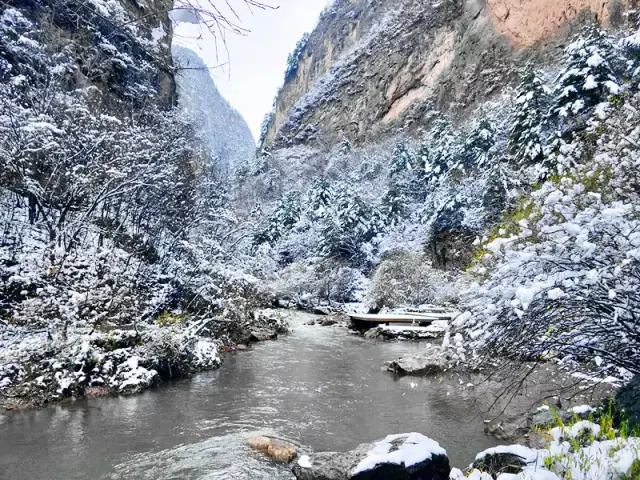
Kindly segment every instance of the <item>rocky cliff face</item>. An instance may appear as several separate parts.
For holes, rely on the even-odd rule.
[[[203,60],[193,51],[185,47],[174,46],[172,50],[177,70],[176,80],[179,106],[189,115],[193,118],[198,137],[207,151],[208,157],[212,159],[221,173],[228,173],[240,165],[246,163],[255,152],[255,141],[249,128],[244,119],[224,98],[219,92]]]
[[[417,129],[428,124],[430,112],[435,109],[449,113],[454,117],[463,115],[479,101],[484,101],[517,78],[516,65],[521,65],[529,57],[535,60],[553,61],[566,39],[589,18],[608,26],[617,26],[623,22],[624,0],[563,0],[559,1],[511,0],[447,0],[436,2],[412,0],[338,0],[323,15],[300,57],[296,74],[286,82],[278,96],[273,117],[264,144],[278,147],[316,141],[332,145],[342,140],[361,141],[377,139],[384,133]]]
[[[172,38],[172,26],[168,14],[173,4],[171,0],[151,0],[144,2],[133,0],[109,1],[96,0],[91,2],[68,0],[57,2],[45,0],[19,0],[10,4],[17,11],[33,26],[38,26],[37,30],[30,31],[24,38],[44,45],[43,55],[53,56],[62,54],[74,61],[74,74],[67,86],[71,88],[95,87],[93,97],[108,108],[120,109],[117,104],[140,106],[149,101],[169,107],[175,103],[175,87],[170,47]],[[14,66],[13,74],[20,70],[35,53],[25,55],[26,50],[9,52],[8,62]],[[18,34],[22,26],[12,21],[9,8],[7,15],[7,35]]]

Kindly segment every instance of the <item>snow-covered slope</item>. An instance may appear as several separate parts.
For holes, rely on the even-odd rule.
[[[174,61],[178,69],[176,80],[178,91],[178,105],[193,118],[197,136],[201,139],[210,156],[222,171],[232,171],[240,164],[245,162],[255,153],[255,141],[244,119],[224,98],[217,89],[208,69],[202,59],[193,50],[183,47],[173,45],[172,50]]]

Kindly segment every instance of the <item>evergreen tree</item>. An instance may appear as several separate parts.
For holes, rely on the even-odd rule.
[[[288,55],[287,64],[285,72],[285,83],[289,82],[293,78],[297,72],[298,67],[300,59],[308,43],[310,35],[309,33],[305,33],[302,37],[297,43],[295,48],[293,52]]]
[[[405,212],[409,202],[403,191],[394,183],[391,182],[381,202],[381,213],[386,224],[396,224]]]
[[[459,161],[456,166],[460,171],[465,171],[474,168],[481,168],[487,165],[490,161],[493,147],[495,143],[495,129],[488,119],[484,118],[476,123],[466,138]]]
[[[327,218],[320,243],[321,253],[326,256],[344,259],[356,263],[362,262],[364,257],[363,249],[383,227],[382,215],[374,208],[369,207],[364,200],[347,185],[339,185],[330,214]]]
[[[459,136],[455,134],[449,121],[440,118],[435,120],[434,125],[429,134],[428,138],[429,152],[425,166],[425,184],[432,185],[456,163],[457,156],[459,157],[461,148]]]
[[[508,149],[518,165],[539,161],[543,158],[542,139],[542,127],[548,100],[548,95],[541,79],[530,67],[524,74],[516,91],[515,107],[509,137]]]
[[[273,213],[268,217],[263,225],[254,236],[254,244],[259,245],[264,243],[268,243],[272,246],[294,227],[300,218],[302,211],[300,193],[296,191],[290,191],[283,196],[279,201]]]
[[[321,218],[325,215],[332,202],[333,196],[333,192],[330,183],[324,178],[315,178],[309,191],[308,196],[308,207],[311,212],[313,212],[313,216]]]
[[[390,164],[389,176],[393,178],[395,176],[412,169],[414,161],[412,155],[403,142],[398,142],[393,151]]]
[[[587,111],[611,95],[618,94],[621,89],[620,82],[616,74],[616,52],[610,36],[602,30],[591,27],[565,49],[565,67],[558,77],[555,93],[556,96],[552,112],[562,118],[580,114]]]

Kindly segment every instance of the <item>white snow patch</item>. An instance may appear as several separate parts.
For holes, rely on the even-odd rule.
[[[429,459],[434,455],[446,455],[446,451],[435,441],[419,433],[414,432],[407,434],[389,435],[383,440],[375,444],[373,449],[369,451],[367,455],[356,467],[350,474],[354,476],[362,472],[368,471],[374,468],[378,465],[388,463],[409,467]],[[395,451],[391,451],[392,442],[404,439]]]

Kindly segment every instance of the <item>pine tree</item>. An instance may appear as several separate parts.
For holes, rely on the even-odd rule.
[[[465,171],[474,168],[481,168],[487,165],[490,161],[493,147],[495,143],[495,129],[488,119],[484,118],[476,123],[466,138],[460,159],[456,166],[460,171]]]
[[[326,213],[332,202],[333,196],[333,192],[330,183],[324,178],[315,178],[309,191],[308,196],[308,209],[314,214],[312,215],[318,218],[322,218]]]
[[[389,174],[390,178],[399,175],[413,168],[414,159],[411,153],[403,142],[398,142],[393,151],[390,164]]]
[[[555,93],[556,97],[554,102],[553,113],[563,118],[581,114],[587,111],[611,95],[618,94],[621,90],[620,82],[616,74],[616,52],[610,36],[602,30],[591,27],[565,49],[565,67],[558,77]]]
[[[262,226],[254,236],[254,244],[259,245],[264,243],[268,243],[272,246],[294,227],[301,217],[302,210],[300,193],[296,191],[290,191],[283,196],[279,201],[274,211],[266,220]]]
[[[293,78],[297,72],[298,67],[300,59],[302,56],[308,43],[310,35],[309,33],[305,33],[302,37],[297,43],[295,48],[293,52],[288,55],[287,64],[285,72],[285,83],[289,82]]]
[[[508,148],[518,165],[522,165],[532,162],[538,162],[543,158],[542,139],[542,127],[548,102],[548,95],[542,80],[530,67],[525,72],[517,89],[512,122],[509,134]]]
[[[429,146],[429,152],[427,160],[425,164],[425,181],[427,185],[431,185],[435,182],[455,164],[456,158],[460,152],[460,139],[453,131],[450,122],[440,118],[435,121],[432,129],[429,134],[427,142]]]

